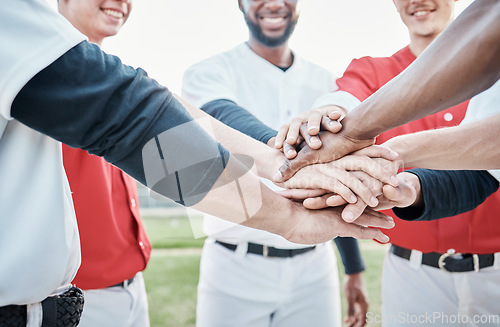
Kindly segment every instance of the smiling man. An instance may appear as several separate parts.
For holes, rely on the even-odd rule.
[[[329,327],[341,325],[338,277],[335,256],[330,242],[310,246],[293,244],[276,235],[254,229],[225,222],[217,217],[205,216],[204,229],[208,237],[203,250],[198,291],[197,326],[287,326],[322,326]],[[265,143],[269,143],[277,132],[254,120],[250,112],[268,126],[275,128],[295,115],[312,106],[314,99],[335,87],[335,76],[324,69],[300,58],[289,48],[288,41],[294,30],[299,17],[298,0],[240,0],[239,5],[249,30],[249,38],[247,42],[192,66],[185,72],[183,84],[183,97],[221,121]],[[349,238],[337,238],[336,242],[342,255],[347,274],[345,284],[351,324],[364,325],[367,306],[361,272],[364,268],[356,240]]]
[[[473,315],[488,314],[499,312],[494,304],[498,302],[498,289],[500,274],[495,260],[500,252],[500,226],[496,223],[500,206],[500,193],[496,192],[475,210],[438,221],[420,222],[408,222],[395,217],[396,227],[388,232],[392,245],[385,258],[382,285],[384,327],[416,325],[407,318],[426,316],[464,316],[472,321]],[[408,29],[411,43],[391,56],[381,58],[365,57],[353,60],[341,78],[337,80],[339,89],[321,98],[315,103],[315,107],[330,106],[350,111],[409,66],[447,27],[453,21],[455,0],[393,0],[401,19]],[[435,114],[382,133],[377,138],[377,143],[382,143],[396,136],[425,130],[458,125],[464,117],[469,102],[465,102]],[[456,324],[436,320],[432,326],[455,326]],[[473,258],[477,258],[477,264],[472,264]],[[437,74],[431,70],[429,74]]]
[[[107,162],[101,157],[90,155],[87,151],[63,145],[63,162],[70,186],[78,224],[82,256],[82,262],[73,283],[84,291],[85,306],[79,326],[84,327],[105,327],[109,326],[134,327],[146,327],[150,325],[149,320],[147,296],[142,273],[150,258],[151,246],[140,215],[136,181],[116,167]],[[87,36],[90,42],[101,46],[105,38],[116,35],[129,17],[132,7],[132,0],[59,0],[59,11],[74,27]]]

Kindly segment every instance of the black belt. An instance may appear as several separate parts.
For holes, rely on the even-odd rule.
[[[125,287],[129,285],[134,281],[135,277],[134,275],[133,277],[129,279],[124,281],[111,286],[112,287]]]
[[[450,272],[464,272],[477,271],[480,269],[492,266],[494,263],[494,254],[475,254],[453,253],[452,252],[444,253],[430,252],[422,254],[422,264],[425,265],[437,268]],[[391,245],[390,251],[397,256],[409,260],[411,255],[412,250],[401,247],[395,245]]]
[[[78,325],[83,308],[84,302],[82,291],[76,287],[72,287],[67,291],[62,294],[46,298],[46,299],[41,302],[43,311],[42,327],[51,327],[55,326],[60,327],[73,327]],[[27,305],[9,305],[7,306],[0,307],[0,326],[11,327],[25,327],[27,322]]]
[[[282,258],[291,257],[308,252],[316,248],[316,246],[309,247],[296,249],[282,249],[271,247],[265,245],[248,242],[247,253],[258,254],[267,257],[278,257]],[[238,245],[222,242],[217,240],[216,243],[221,245],[230,250],[235,251]]]

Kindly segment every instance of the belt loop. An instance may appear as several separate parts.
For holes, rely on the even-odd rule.
[[[247,253],[248,247],[248,242],[239,242],[235,251],[235,256],[240,257],[245,257]]]
[[[494,258],[493,269],[498,270],[500,270],[500,252],[496,252],[498,253],[494,253]]]
[[[422,259],[423,253],[420,251],[416,250],[412,250],[411,253],[409,260],[410,264],[410,268],[411,267],[416,270],[419,269],[422,264]]]
[[[43,312],[42,327],[57,326],[57,296],[53,296],[55,297],[49,297],[44,300],[41,304]]]
[[[38,303],[28,304],[26,307],[27,311],[27,315],[26,326],[29,327],[37,327],[42,325],[43,313],[42,305],[39,301]]]
[[[261,254],[265,257],[268,257],[269,251],[269,249],[267,245],[263,245],[263,254]]]
[[[473,267],[475,272],[479,272],[480,266],[479,262],[479,258],[478,254],[474,254],[472,255],[473,261]]]

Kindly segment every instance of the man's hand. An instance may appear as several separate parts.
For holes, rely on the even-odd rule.
[[[382,192],[381,183],[390,184],[395,187],[399,184],[396,175],[398,168],[398,163],[393,161],[378,158],[374,159],[363,155],[349,155],[335,161],[324,164],[311,165],[303,168],[290,179],[280,186],[291,189],[319,189],[332,192],[340,196],[348,203],[354,203],[358,202],[358,198],[373,207],[377,206],[378,202],[376,198]],[[355,176],[354,172],[364,172],[365,174]],[[293,192],[289,192],[284,194],[293,196]],[[381,185],[375,189],[372,184]],[[362,207],[361,212],[365,209]],[[376,193],[372,192],[373,189]]]
[[[282,153],[286,156],[287,159],[292,159],[296,157],[298,152],[303,146],[302,144],[304,140],[300,135],[299,137],[296,142],[296,143],[291,145],[287,143],[284,143],[280,149]],[[275,147],[276,137],[273,137],[268,140],[267,145],[272,148],[274,148]]]
[[[369,140],[356,140],[345,137],[342,133],[335,134],[328,132],[320,132],[323,142],[323,146],[318,150],[314,150],[307,146],[301,149],[293,160],[287,159],[276,174],[273,176],[274,182],[284,182],[294,175],[299,169],[308,165],[322,163],[326,163],[340,158],[350,153],[368,146],[373,145],[375,139]],[[389,157],[385,157],[390,160],[394,159],[393,155],[389,155]]]
[[[368,306],[369,306],[362,273],[357,273],[353,274],[346,274],[344,278],[344,292],[346,297],[347,303],[347,316],[345,319],[346,326],[351,327],[361,327],[365,326],[366,322],[366,315],[368,311]]]
[[[374,239],[384,243],[388,242],[389,238],[378,229],[383,228],[388,229],[394,227],[394,220],[390,217],[378,212],[368,209],[356,220],[356,223],[348,223],[343,220],[341,216],[341,209],[337,208],[328,208],[320,210],[309,210],[305,208],[300,204],[292,203],[292,212],[286,214],[286,219],[281,221],[274,219],[272,221],[276,228],[272,231],[282,236],[290,242],[302,244],[319,244],[333,239],[338,236],[348,236],[360,239]],[[254,226],[252,218],[242,223],[242,225]]]
[[[299,137],[302,137],[312,149],[318,149],[322,144],[320,139],[317,135],[322,130],[329,131],[336,134],[342,127],[339,121],[345,113],[344,109],[332,105],[330,106],[325,106],[304,112],[298,116],[292,119],[290,123],[282,125],[279,130],[275,142],[275,146],[278,150],[285,144],[296,144]]]
[[[401,208],[411,206],[423,206],[423,201],[421,195],[421,187],[419,178],[414,174],[407,172],[402,172],[397,175],[398,180],[400,181],[398,187],[393,187],[389,185],[385,185],[383,188],[383,193],[379,198],[379,204],[374,210],[379,210],[390,209],[394,207],[399,207]]]
[[[366,210],[356,221],[356,223],[348,223],[343,220],[341,216],[341,211],[338,207],[312,211],[300,207],[307,211],[299,221],[289,229],[289,234],[284,237],[291,242],[305,244],[318,244],[332,239],[338,236],[349,237],[353,237],[359,239],[373,239],[386,244],[390,239],[377,228],[390,228],[394,227],[394,222],[392,218],[372,210]]]

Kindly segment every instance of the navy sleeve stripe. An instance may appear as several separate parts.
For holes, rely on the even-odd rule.
[[[201,109],[223,123],[253,138],[266,144],[269,140],[271,138],[277,135],[277,131],[267,126],[249,112],[232,101],[225,99],[218,99],[203,105]]]
[[[77,45],[30,80],[15,98],[11,111],[13,117],[29,127],[71,146],[81,148],[104,158],[147,186],[146,168],[154,181],[153,185],[163,185],[164,195],[184,201],[186,205],[192,205],[203,198],[224,170],[227,159],[229,152],[208,135],[193,119],[179,101],[175,99],[170,91],[147,76],[145,71],[123,65],[117,57],[105,54],[97,46],[85,41]],[[169,177],[181,175],[182,195],[176,183],[165,183]],[[157,146],[147,146],[159,136],[162,136],[161,155]],[[170,167],[168,173],[163,167]],[[164,183],[159,183],[163,177]]]
[[[410,207],[406,208],[394,208],[393,211],[399,218],[406,220],[431,220],[453,216],[469,211],[475,208],[485,201],[487,197],[496,191],[499,186],[499,182],[486,171],[458,170],[441,170],[419,169],[412,169],[408,171],[418,176],[421,184],[421,191],[425,205],[424,209],[416,210]]]
[[[352,274],[361,272],[365,270],[365,265],[362,258],[360,250],[358,241],[354,238],[350,237],[338,237],[333,240],[336,244],[340,254],[344,266],[345,274]]]

